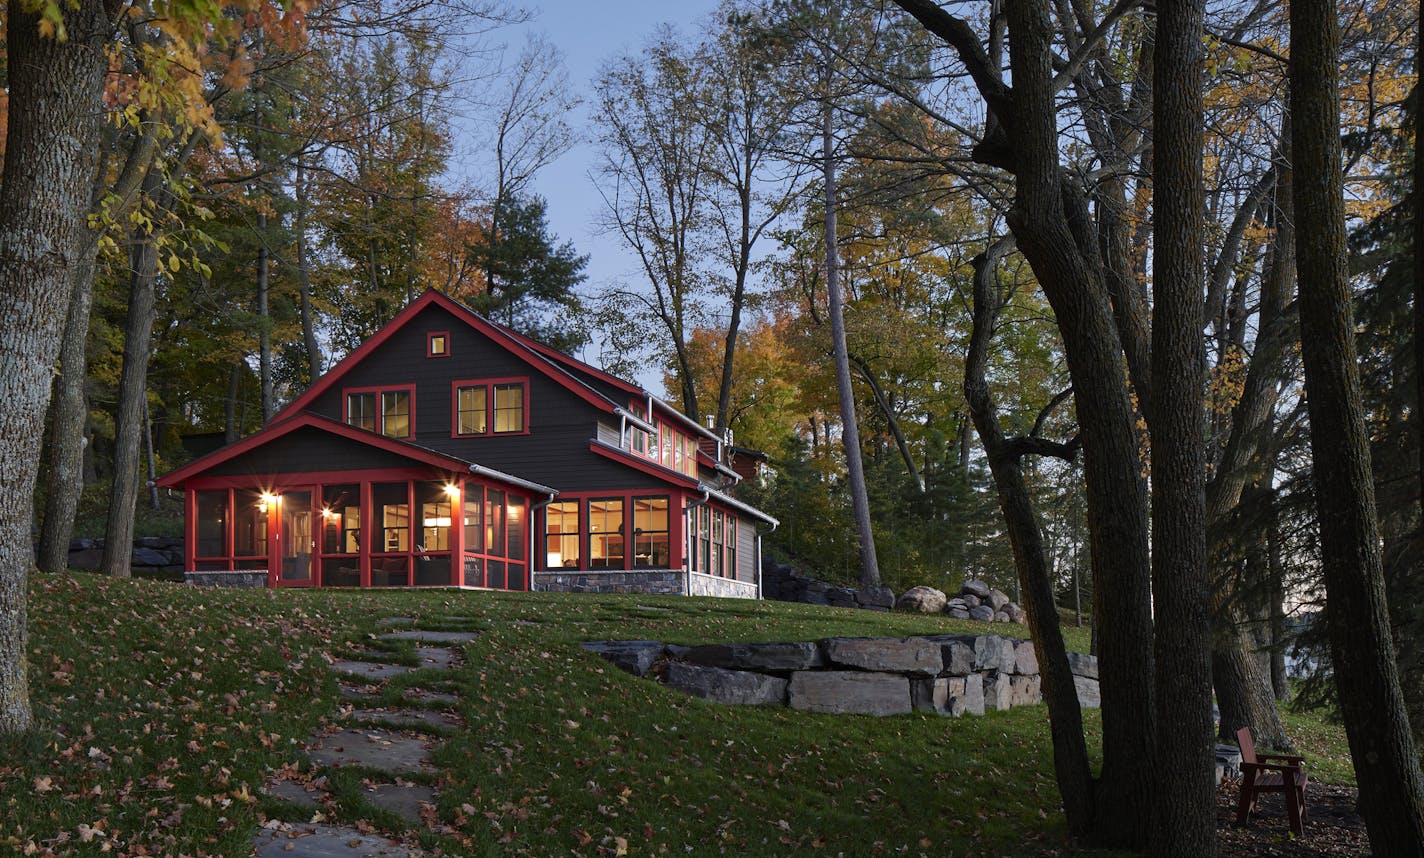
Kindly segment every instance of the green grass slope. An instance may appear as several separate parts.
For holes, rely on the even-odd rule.
[[[954,720],[918,714],[881,719],[711,705],[625,674],[579,647],[582,640],[647,638],[682,643],[812,639],[835,635],[905,635],[988,630],[986,626],[930,617],[727,600],[442,591],[246,591],[202,589],[84,575],[38,576],[31,586],[31,678],[38,728],[24,739],[0,742],[0,854],[248,855],[252,833],[269,818],[304,822],[312,813],[262,795],[261,786],[271,771],[308,771],[300,745],[316,729],[337,722],[338,700],[326,657],[373,645],[380,617],[419,617],[422,626],[479,629],[463,667],[446,675],[417,674],[392,681],[391,701],[405,684],[459,692],[466,728],[449,731],[434,760],[440,772],[427,779],[442,791],[435,829],[417,835],[426,849],[449,855],[662,854],[1057,855],[1065,844],[1044,706]],[[328,780],[337,806],[323,811],[329,819],[399,830],[400,822],[363,802],[360,771],[341,771]],[[410,645],[391,645],[388,661],[414,661]],[[1085,634],[1069,628],[1071,646],[1086,648]],[[1096,712],[1086,717],[1096,740]]]

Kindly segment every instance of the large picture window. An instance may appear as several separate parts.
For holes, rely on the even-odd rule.
[[[668,568],[670,560],[669,529],[669,499],[665,497],[637,498],[633,499],[634,515],[634,566],[658,568]]]
[[[620,569],[624,567],[625,548],[624,527],[624,502],[621,498],[589,500],[589,525],[590,569],[609,568]]]
[[[579,519],[580,505],[578,501],[563,501],[549,504],[546,508],[546,569],[578,568],[581,560]]]

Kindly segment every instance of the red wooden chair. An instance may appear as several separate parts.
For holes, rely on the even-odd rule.
[[[1308,779],[1303,767],[1304,758],[1297,755],[1257,754],[1249,727],[1244,727],[1236,732],[1242,758],[1242,776],[1237,813],[1237,824],[1245,824],[1256,805],[1257,796],[1262,793],[1279,792],[1284,796],[1291,831],[1298,836],[1303,835],[1303,828],[1306,817],[1305,790]],[[1277,759],[1284,762],[1262,762]]]

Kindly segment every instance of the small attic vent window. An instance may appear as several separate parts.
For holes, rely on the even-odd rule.
[[[427,357],[433,358],[449,356],[449,336],[448,332],[432,332],[428,334],[427,343]]]

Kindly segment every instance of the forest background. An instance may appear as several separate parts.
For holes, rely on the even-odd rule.
[[[426,288],[435,288],[560,349],[580,350],[621,375],[661,374],[669,402],[771,459],[772,474],[745,491],[786,523],[769,541],[773,555],[821,578],[865,581],[843,434],[860,454],[880,583],[950,587],[968,575],[1025,590],[1024,553],[1006,497],[1029,509],[1052,599],[1116,627],[1107,646],[1141,647],[1149,580],[1145,478],[1156,462],[1147,437],[1166,425],[1167,376],[1152,360],[1164,290],[1154,275],[1173,240],[1157,223],[1179,205],[1201,214],[1193,359],[1203,367],[1202,530],[1210,586],[1211,666],[1224,717],[1288,742],[1273,714],[1293,625],[1325,602],[1317,447],[1312,450],[1296,281],[1296,175],[1294,136],[1288,8],[1272,2],[1204,6],[1188,69],[1199,69],[1200,200],[1154,206],[1154,182],[1177,138],[1154,139],[1152,121],[1163,88],[1154,20],[1140,4],[725,3],[693,35],[652,25],[642,48],[609,58],[594,82],[589,128],[572,128],[570,90],[556,50],[538,39],[505,49],[499,34],[526,13],[485,0],[381,4],[339,0],[282,7],[253,2],[200,10],[127,5],[106,49],[105,110],[46,426],[35,518],[41,568],[63,568],[71,534],[107,536],[106,569],[124,574],[137,509],[165,504],[143,482],[192,456],[194,434],[230,441],[247,434]],[[1371,2],[1340,11],[1338,115],[1351,289],[1389,617],[1404,691],[1421,725],[1418,386],[1412,189],[1418,23],[1415,10]],[[583,134],[602,154],[592,179],[605,204],[602,227],[638,258],[643,276],[589,284],[580,251],[552,234],[531,180]],[[487,168],[475,183],[453,178],[454,115],[479,110]],[[843,311],[854,420],[834,381],[832,322]],[[1058,187],[1062,233],[1031,219],[1033,188]],[[75,22],[57,7],[40,6],[42,39]],[[1115,694],[1106,675],[1104,695],[1146,713],[1152,697]],[[1320,623],[1312,656],[1330,673]],[[1328,702],[1334,687],[1320,682],[1306,691]],[[1117,508],[1127,536],[1109,534]]]

